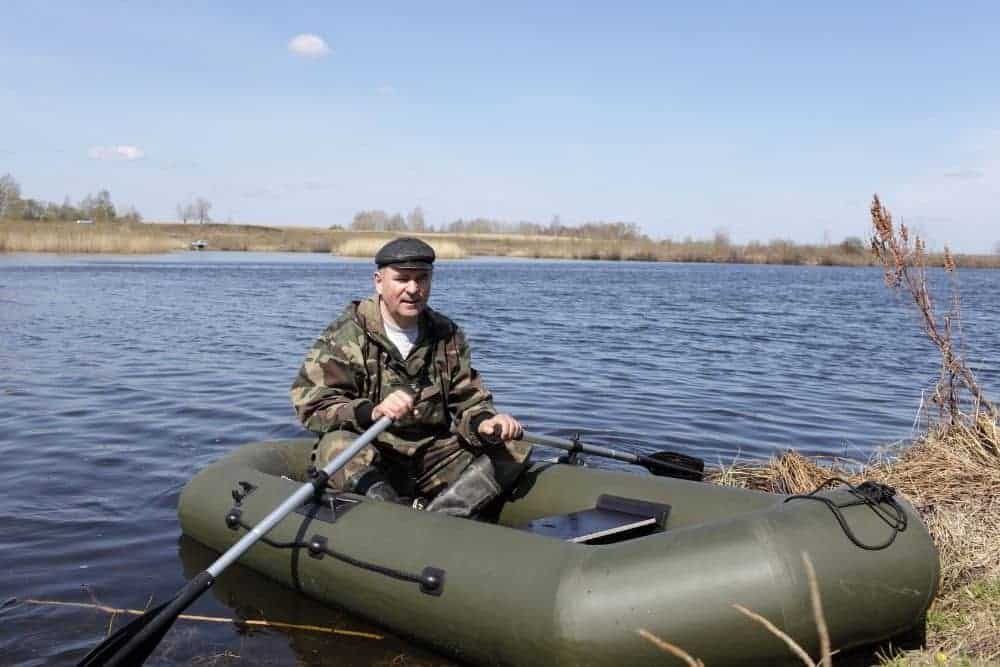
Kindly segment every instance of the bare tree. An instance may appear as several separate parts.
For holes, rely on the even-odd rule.
[[[16,180],[8,173],[0,177],[0,219],[9,214],[20,199],[20,187]]]
[[[124,213],[121,217],[121,220],[126,223],[140,223],[142,220],[142,216],[134,206],[127,206]]]
[[[116,211],[111,199],[110,194],[108,190],[101,190],[97,195],[89,194],[80,202],[80,208],[87,217],[96,221],[114,221],[116,218]]]
[[[355,214],[351,224],[352,231],[385,231],[389,220],[388,214],[382,210],[373,210],[369,211],[361,211]]]
[[[406,218],[406,225],[410,231],[417,232],[423,232],[427,230],[425,218],[422,208],[418,206],[409,213]]]
[[[16,209],[18,209],[18,217],[24,220],[38,221],[46,219],[44,202],[30,198],[20,200],[17,204]]]
[[[194,217],[193,208],[192,204],[190,203],[178,203],[176,207],[176,212],[178,217],[182,222],[183,224],[187,224],[190,219]]]
[[[193,203],[193,217],[201,224],[209,223],[211,220],[209,213],[212,206],[211,202],[202,197],[197,197]]]
[[[386,221],[386,225],[385,227],[386,231],[406,231],[407,227],[407,223],[401,215],[397,213],[392,216]]]

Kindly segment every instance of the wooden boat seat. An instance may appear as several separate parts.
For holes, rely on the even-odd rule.
[[[604,494],[599,496],[595,508],[564,514],[544,517],[530,521],[519,529],[576,543],[593,544],[610,544],[664,530],[671,507],[671,505],[624,497]]]

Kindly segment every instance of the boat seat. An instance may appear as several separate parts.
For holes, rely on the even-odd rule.
[[[666,504],[605,494],[598,497],[595,508],[559,515],[548,516],[533,520],[518,528],[532,533],[562,539],[573,543],[596,544],[610,544],[664,530],[671,506]]]

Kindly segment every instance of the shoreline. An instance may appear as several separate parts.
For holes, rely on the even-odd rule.
[[[995,414],[983,413],[957,424],[935,426],[911,442],[889,446],[864,465],[859,465],[804,456],[789,450],[763,463],[736,463],[713,470],[708,482],[787,494],[807,493],[835,475],[855,485],[866,479],[891,485],[914,506],[926,525],[940,554],[939,591],[927,614],[925,649],[884,658],[882,664],[904,667],[920,665],[994,665],[1000,657],[1000,457],[1000,422]]]
[[[306,227],[278,227],[211,223],[202,225],[170,223],[101,223],[86,225],[57,222],[2,221],[0,225],[0,253],[89,254],[153,254],[190,251],[193,243],[202,242],[206,251],[321,253],[349,257],[369,257],[380,244],[405,233],[351,231]],[[860,238],[832,245],[795,244],[788,241],[752,242],[741,245],[715,240],[616,240],[508,234],[458,234],[435,232],[410,234],[422,237],[436,247],[441,258],[498,257],[525,259],[551,259],[816,266],[877,266],[878,262]],[[955,254],[955,264],[963,268],[1000,268],[1000,255]],[[928,257],[929,264],[943,264],[943,254],[935,253]]]

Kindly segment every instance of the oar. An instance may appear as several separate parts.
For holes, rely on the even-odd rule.
[[[655,475],[699,481],[704,480],[704,460],[676,452],[661,451],[648,455],[634,454],[582,443],[578,441],[568,441],[534,434],[524,433],[522,437],[523,441],[530,443],[559,449],[572,453],[580,453],[603,457],[642,466]]]
[[[114,633],[92,651],[79,663],[80,667],[126,665],[141,665],[152,652],[176,619],[188,606],[211,586],[217,577],[286,516],[326,487],[328,479],[354,457],[393,422],[385,415],[333,459],[310,481],[305,483],[291,496],[264,518],[257,525],[206,569],[191,579],[173,598],[149,611]]]

